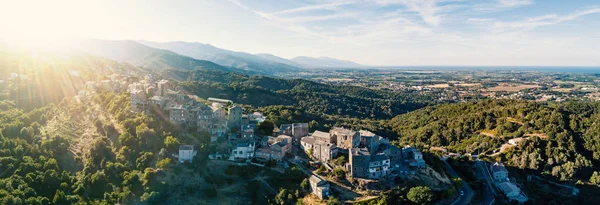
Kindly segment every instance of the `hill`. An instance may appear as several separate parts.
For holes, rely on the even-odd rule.
[[[146,41],[138,41],[141,43],[148,46],[156,48],[169,50],[180,54],[203,60],[211,61],[224,66],[237,68],[243,70],[264,74],[272,74],[280,72],[287,72],[298,71],[301,69],[293,65],[284,63],[280,61],[276,61],[248,53],[242,52],[236,52],[215,47],[209,44],[185,42],[166,42],[162,43]]]
[[[303,56],[299,56],[292,59],[291,60],[297,63],[306,67],[321,68],[357,68],[364,67],[366,66],[351,61],[335,59],[336,58],[324,57],[320,57],[316,58]]]
[[[303,66],[299,64],[289,59],[288,59],[273,55],[274,54],[262,53],[258,53],[260,54],[255,54],[255,55],[271,61],[285,64],[297,67],[301,67]]]
[[[398,135],[401,144],[410,143],[425,147],[430,146],[446,146],[450,152],[469,153],[492,156],[493,160],[500,160],[511,166],[545,174],[561,180],[589,179],[591,172],[599,166],[597,162],[600,157],[600,141],[597,136],[600,132],[600,124],[596,123],[600,120],[600,102],[575,101],[571,102],[543,104],[530,101],[502,100],[487,100],[477,102],[441,105],[429,107],[395,117],[390,122],[390,126]],[[510,139],[522,137],[522,141],[515,146],[496,156],[491,153]]]
[[[88,40],[80,40],[77,44],[76,50],[118,61],[126,62],[138,66],[149,68],[154,70],[173,69],[191,70],[195,69],[214,70],[226,71],[233,72],[252,73],[247,71],[229,67],[222,66],[209,61],[194,59],[194,58],[178,54],[174,52],[166,50],[153,48],[134,41],[124,40],[115,41],[103,40]]]

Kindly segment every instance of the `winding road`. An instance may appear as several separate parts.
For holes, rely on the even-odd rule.
[[[463,180],[462,186],[460,190],[464,193],[463,195],[459,195],[458,197],[451,205],[468,205],[473,195],[473,190],[469,187],[467,182]],[[444,160],[442,160],[450,175],[454,178],[460,178],[458,175],[448,163]]]
[[[479,179],[483,179],[485,182],[485,189],[483,195],[483,199],[480,205],[492,205],[495,201],[495,197],[494,197],[496,193],[494,188],[492,186],[489,175],[485,169],[485,166],[487,166],[487,163],[479,160],[477,159],[475,162],[475,167],[477,171],[475,173],[477,178]]]

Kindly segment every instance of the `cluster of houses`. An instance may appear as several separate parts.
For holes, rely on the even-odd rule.
[[[527,197],[522,194],[520,188],[510,181],[508,176],[508,172],[505,167],[503,163],[497,162],[490,166],[490,170],[494,180],[496,187],[500,190],[506,195],[509,200],[515,200],[520,202],[524,202],[528,200]]]
[[[186,94],[182,91],[177,89],[167,80],[154,81],[149,78],[130,84],[128,89],[131,95],[131,111],[136,113],[141,112],[156,113],[168,119],[171,123],[179,125],[196,125],[198,132],[206,132],[210,134],[212,143],[221,137],[225,137],[229,130],[234,129],[241,129],[243,110],[240,106],[235,105],[232,101],[223,99],[213,98],[208,98],[209,105],[200,102],[197,96]]]
[[[273,160],[274,161],[281,161],[287,155],[292,155],[292,146],[303,137],[309,135],[308,127],[308,123],[303,123],[283,124],[278,128],[274,129],[273,136],[255,136],[254,133],[256,126],[252,126],[253,123],[244,124],[241,131],[241,137],[237,139],[231,140],[233,146],[229,160],[246,160],[255,159],[263,161]],[[254,113],[249,115],[248,120],[257,122],[264,119],[260,113]]]
[[[313,158],[324,163],[328,162],[341,154],[348,156],[349,161],[345,166],[347,171],[354,178],[377,179],[388,175],[395,171],[401,174],[411,173],[411,168],[425,168],[425,162],[420,151],[413,147],[408,146],[402,149],[391,144],[387,139],[365,130],[355,131],[340,127],[334,127],[328,132],[316,131],[310,136],[301,138],[301,148]]]
[[[356,131],[340,127],[334,127],[327,132],[317,131],[309,133],[309,123],[300,123],[284,124],[274,129],[272,136],[259,136],[255,134],[258,124],[266,119],[260,112],[244,114],[243,108],[234,104],[231,100],[213,98],[209,98],[203,103],[197,96],[187,94],[167,80],[155,80],[149,75],[143,78],[122,78],[113,75],[110,80],[88,83],[88,89],[93,90],[99,89],[120,92],[129,91],[131,98],[130,106],[131,112],[137,113],[144,112],[152,116],[161,117],[176,125],[188,127],[195,125],[198,132],[204,132],[210,134],[212,143],[227,143],[229,148],[228,154],[210,154],[210,158],[238,161],[258,160],[263,161],[281,161],[287,156],[293,157],[293,146],[297,146],[312,158],[323,163],[328,163],[339,155],[346,155],[349,161],[344,167],[353,178],[376,179],[389,175],[394,171],[401,174],[410,173],[412,169],[426,167],[421,152],[413,147],[400,148],[393,145],[387,139],[365,130]],[[320,198],[327,198],[329,194],[329,183],[318,176],[314,175],[309,178],[312,191]],[[181,145],[178,154],[173,154],[182,162],[191,162],[197,152],[192,145]]]

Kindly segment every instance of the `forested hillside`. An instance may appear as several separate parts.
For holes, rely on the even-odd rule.
[[[193,71],[169,71],[170,75],[183,81],[180,85],[186,90],[203,98],[216,97],[229,99],[242,104],[257,106],[284,105],[296,107],[310,113],[336,115],[346,117],[378,119],[391,118],[396,115],[404,113],[435,103],[430,95],[408,92],[395,92],[380,90],[374,90],[366,88],[353,86],[342,86],[328,85],[300,79],[282,79],[263,76],[251,76],[234,73],[226,73],[217,71],[195,70]]]
[[[424,146],[446,146],[449,150],[461,153],[486,154],[504,162],[511,166],[542,172],[562,180],[570,180],[575,178],[588,179],[594,170],[598,170],[600,164],[597,164],[600,154],[600,141],[598,137],[600,133],[600,103],[596,102],[579,101],[544,104],[528,101],[500,100],[487,100],[471,103],[452,104],[429,107],[396,117],[390,121],[391,126],[398,135],[401,143],[409,143]],[[516,137],[523,137],[523,141],[503,152],[498,149],[502,144]],[[494,149],[501,154],[493,154]]]

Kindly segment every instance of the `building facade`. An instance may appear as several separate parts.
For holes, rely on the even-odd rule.
[[[197,153],[197,151],[195,151],[193,145],[180,145],[179,150],[178,156],[179,160],[180,163],[187,162],[192,162],[193,158]]]
[[[328,182],[315,175],[311,175],[309,179],[310,186],[311,188],[311,192],[317,196],[320,200],[327,199],[330,195],[330,186]]]

